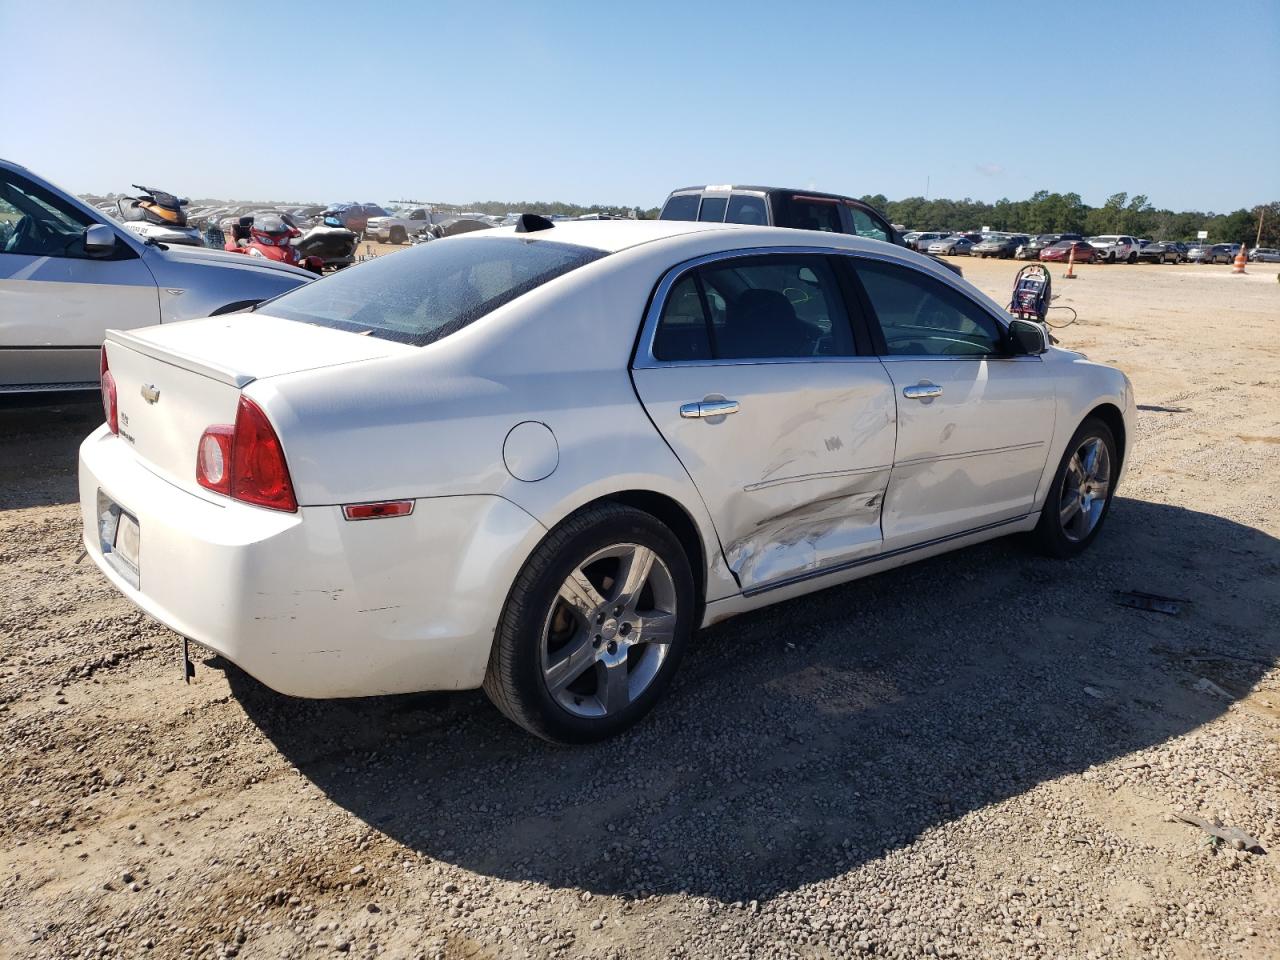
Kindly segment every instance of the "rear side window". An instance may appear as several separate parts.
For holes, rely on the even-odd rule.
[[[744,258],[704,265],[685,275],[669,292],[654,338],[654,358],[667,361],[695,361],[707,359],[784,359],[853,356],[855,352],[852,331],[835,275],[825,257],[810,255],[780,255]]]
[[[723,222],[728,199],[724,197],[704,197],[702,201],[698,216],[698,220],[702,222]]]
[[[477,238],[457,237],[418,246],[395,256],[383,257],[299,287],[263,305],[264,312],[280,317],[419,346],[438,341],[539,286],[606,255],[604,251],[551,241],[500,237]]]
[[[676,194],[669,197],[658,219],[680,221],[695,221],[698,216],[698,209],[701,195],[697,193],[688,193],[684,194]]]
[[[748,195],[734,195],[730,199],[725,220],[732,223],[756,225],[768,225],[768,216],[764,198]]]

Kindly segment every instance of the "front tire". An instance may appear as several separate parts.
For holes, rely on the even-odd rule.
[[[389,242],[394,245],[400,245],[404,243],[406,239],[406,232],[401,228],[397,227],[392,229],[389,234]]]
[[[1069,443],[1057,470],[1034,534],[1042,551],[1050,556],[1066,559],[1079,555],[1093,542],[1106,519],[1113,497],[1120,462],[1113,433],[1104,421],[1089,417],[1081,425]]]
[[[581,509],[556,527],[533,552],[512,587],[499,622],[484,684],[485,693],[505,716],[533,734],[555,743],[586,743],[616,735],[642,718],[664,694],[694,630],[695,588],[686,552],[671,531],[650,514],[615,503]]]

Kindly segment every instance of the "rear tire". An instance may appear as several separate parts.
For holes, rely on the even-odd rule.
[[[1091,544],[1100,531],[1110,509],[1120,462],[1113,433],[1103,420],[1091,417],[1082,423],[1067,446],[1056,472],[1034,533],[1039,548],[1049,556],[1064,559],[1079,555]]]
[[[642,718],[665,693],[694,629],[695,589],[688,558],[673,532],[648,513],[616,504],[603,504],[579,510],[550,532],[529,557],[511,589],[499,621],[484,684],[485,693],[505,716],[534,735],[559,743],[586,743],[616,735]]]

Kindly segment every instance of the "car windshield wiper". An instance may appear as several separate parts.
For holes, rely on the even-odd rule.
[[[144,241],[146,245],[154,246],[164,250],[169,250],[169,245],[160,241],[153,237],[147,237]]]

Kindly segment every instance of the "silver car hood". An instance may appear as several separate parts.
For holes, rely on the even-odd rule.
[[[315,275],[306,270],[266,258],[206,248],[172,246],[165,250],[156,249],[152,251],[164,259],[181,264],[215,265],[254,272],[284,273],[313,280]]]

